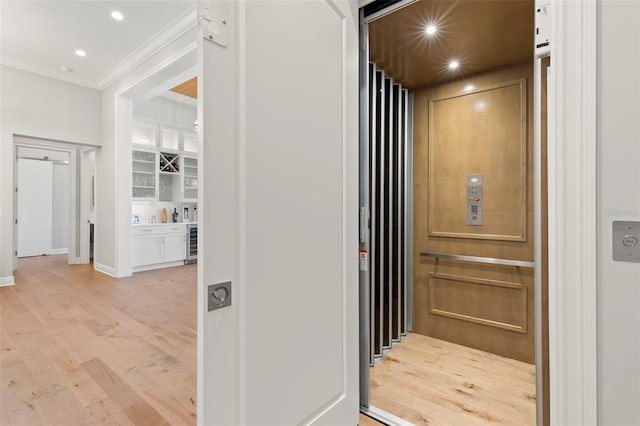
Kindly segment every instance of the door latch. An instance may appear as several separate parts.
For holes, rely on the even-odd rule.
[[[221,283],[209,285],[207,288],[207,292],[208,310],[209,312],[217,309],[231,305],[231,281]]]

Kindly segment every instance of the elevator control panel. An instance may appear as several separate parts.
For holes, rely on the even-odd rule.
[[[466,180],[467,190],[466,207],[467,205],[467,225],[479,226],[483,224],[483,193],[482,189],[483,185],[483,177],[479,174],[475,174],[471,175],[468,175]]]
[[[613,221],[613,260],[629,262],[640,262],[640,221]]]

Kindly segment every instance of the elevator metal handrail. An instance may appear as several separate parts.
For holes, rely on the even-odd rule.
[[[450,254],[429,252],[420,252],[420,257],[426,257],[446,259],[488,264],[519,267],[532,268],[536,267],[534,262],[505,259],[471,256]]]

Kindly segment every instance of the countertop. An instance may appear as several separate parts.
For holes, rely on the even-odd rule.
[[[141,223],[143,222],[136,224],[132,224],[133,227],[144,226],[168,226],[185,225],[196,224],[199,222],[180,222],[172,223],[174,222],[162,223]]]

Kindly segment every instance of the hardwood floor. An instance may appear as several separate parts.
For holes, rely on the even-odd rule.
[[[533,365],[421,335],[410,334],[370,370],[370,404],[417,425],[485,425],[503,424],[520,425],[536,425],[535,370]]]
[[[114,279],[95,271],[88,265],[66,265],[66,255],[20,259],[15,277],[16,286],[0,288],[0,425],[84,425],[88,424],[149,425],[195,425],[196,412],[196,264],[146,272],[122,279]]]
[[[65,255],[20,259],[15,276],[16,286],[0,288],[0,425],[164,425],[194,425],[196,416],[196,264],[140,273],[124,279],[114,279],[95,271],[88,265],[67,265]],[[535,394],[533,366],[427,337],[411,334],[371,370],[371,404],[417,424],[535,424]],[[361,414],[360,426],[378,426],[378,422]]]

